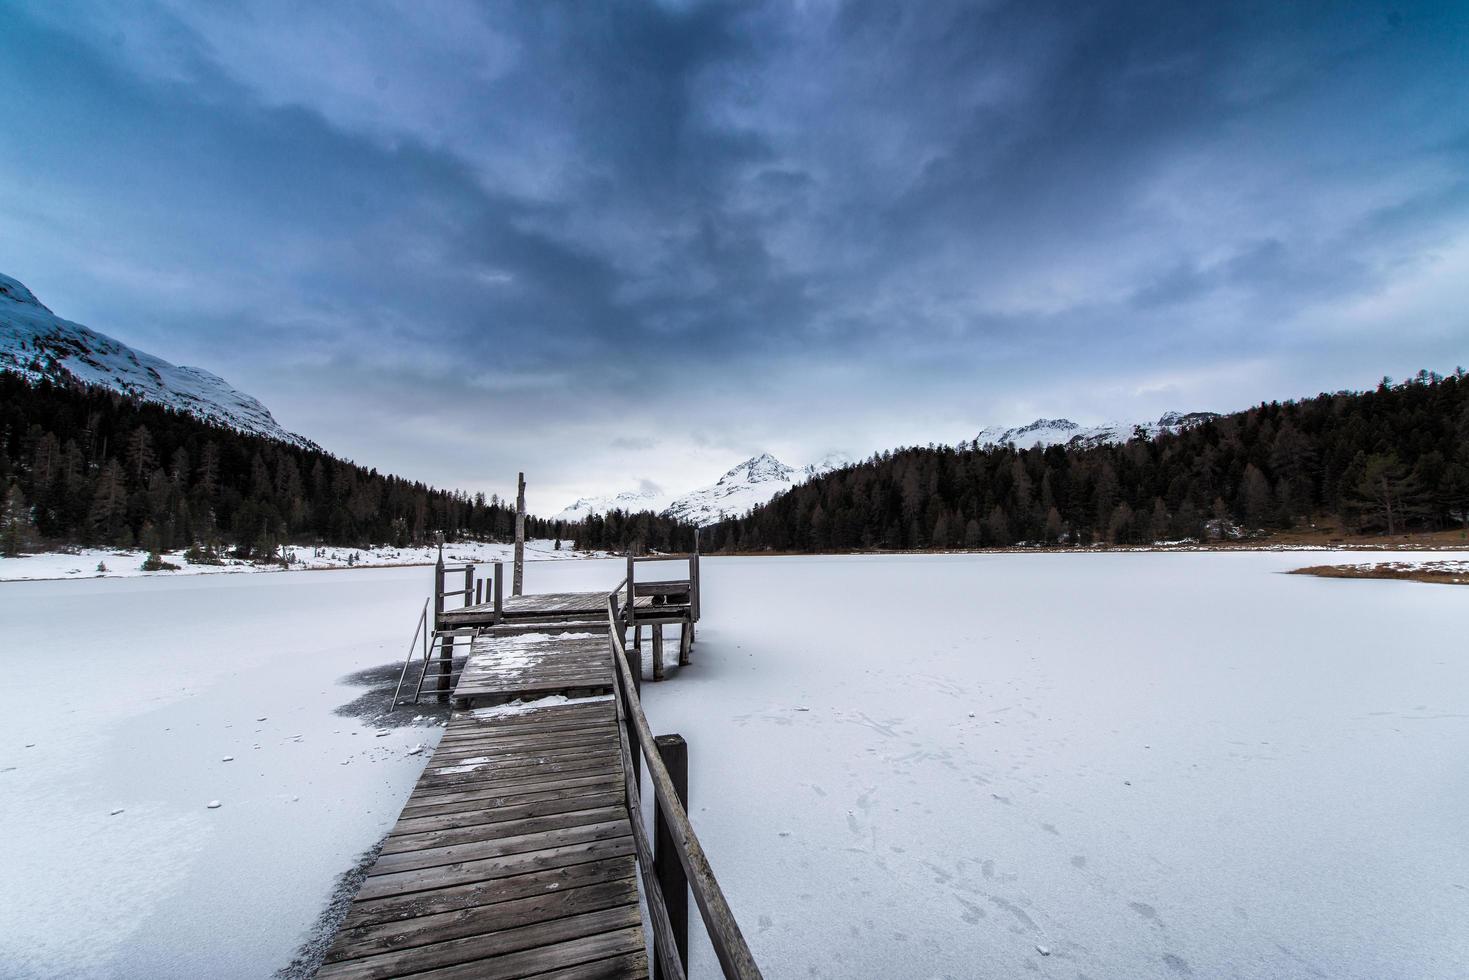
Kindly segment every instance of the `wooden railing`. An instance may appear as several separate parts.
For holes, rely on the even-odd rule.
[[[435,574],[433,600],[434,606],[434,627],[438,628],[441,614],[445,611],[445,599],[462,596],[462,606],[480,605],[487,601],[493,602],[497,622],[503,619],[503,562],[492,562],[493,573],[487,578],[476,578],[477,565],[470,563],[459,566],[444,565],[441,555],[435,566]],[[456,589],[446,588],[450,576],[462,574],[463,587]]]
[[[686,980],[688,960],[688,895],[692,892],[710,941],[725,977],[752,980],[762,977],[687,816],[687,745],[679,735],[653,737],[640,703],[641,653],[626,647],[618,599],[626,584],[629,612],[635,595],[630,558],[629,577],[607,596],[609,644],[627,803],[654,939],[654,973],[666,980]],[[654,791],[655,828],[652,842],[643,823],[640,790],[644,762]]]
[[[681,596],[687,591],[690,625],[700,620],[700,555],[696,552],[685,555],[652,555],[635,557],[631,555],[626,557],[627,576],[612,592],[626,592],[624,607],[628,625],[634,632],[635,646],[640,646],[635,599],[638,595],[667,596]],[[640,563],[677,561],[686,560],[688,565],[688,579],[671,582],[647,582],[640,585],[636,580],[636,565]]]

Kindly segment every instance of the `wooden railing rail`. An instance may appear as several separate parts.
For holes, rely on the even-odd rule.
[[[640,702],[641,654],[627,650],[618,608],[618,589],[607,596],[610,653],[613,663],[613,685],[626,778],[626,793],[640,869],[653,926],[655,967],[666,980],[684,980],[687,969],[687,895],[691,891],[725,978],[756,980],[762,976],[714,875],[706,855],[687,816],[686,746],[678,736],[653,737]],[[641,762],[645,762],[654,793],[657,847],[649,842],[640,809]],[[682,778],[676,783],[665,756]],[[631,606],[632,576],[626,583]]]

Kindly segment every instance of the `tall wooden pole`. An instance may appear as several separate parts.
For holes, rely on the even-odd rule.
[[[518,488],[516,508],[513,583],[512,596],[521,596],[523,587],[524,544],[525,540],[525,481],[523,471],[518,476]]]

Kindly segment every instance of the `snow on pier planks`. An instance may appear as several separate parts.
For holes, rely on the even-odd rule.
[[[615,705],[610,698],[592,700],[532,707],[511,706],[456,713],[345,918],[318,976],[323,978],[450,977],[648,977],[636,874],[635,847],[627,811]]]
[[[602,621],[606,618],[607,592],[547,593],[503,598],[500,616],[505,623],[567,620]],[[443,610],[439,615],[440,625],[449,628],[460,626],[485,626],[498,622],[494,602],[469,603],[461,608]],[[659,597],[651,594],[640,594],[635,598],[638,610],[657,606],[670,612],[674,609],[688,610],[688,601],[668,603],[658,601]]]
[[[611,663],[605,624],[600,633],[503,635],[472,640],[470,656],[453,695],[456,707],[472,707],[475,703],[496,704],[516,698],[539,697],[555,694],[578,696],[610,693],[612,686]]]

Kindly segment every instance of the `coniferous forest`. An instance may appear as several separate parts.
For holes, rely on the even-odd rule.
[[[210,424],[184,413],[81,384],[34,383],[14,373],[0,372],[0,550],[11,552],[42,546],[81,545],[136,547],[155,552],[198,546],[204,555],[228,548],[239,558],[270,558],[282,544],[389,545],[404,547],[429,543],[439,531],[448,539],[510,540],[514,531],[514,502],[437,489],[354,464],[319,450],[307,449]],[[618,549],[691,547],[693,528],[653,515],[612,513],[581,527],[527,517],[528,536],[575,540],[580,547]]]
[[[1001,547],[1015,545],[1145,544],[1168,540],[1228,537],[1328,524],[1350,534],[1463,528],[1469,520],[1469,380],[1462,368],[1447,378],[1424,371],[1406,383],[1384,382],[1372,392],[1324,394],[1308,400],[1265,403],[1174,434],[1093,447],[927,446],[886,452],[793,489],[748,515],[704,530],[704,549],[800,551]]]

